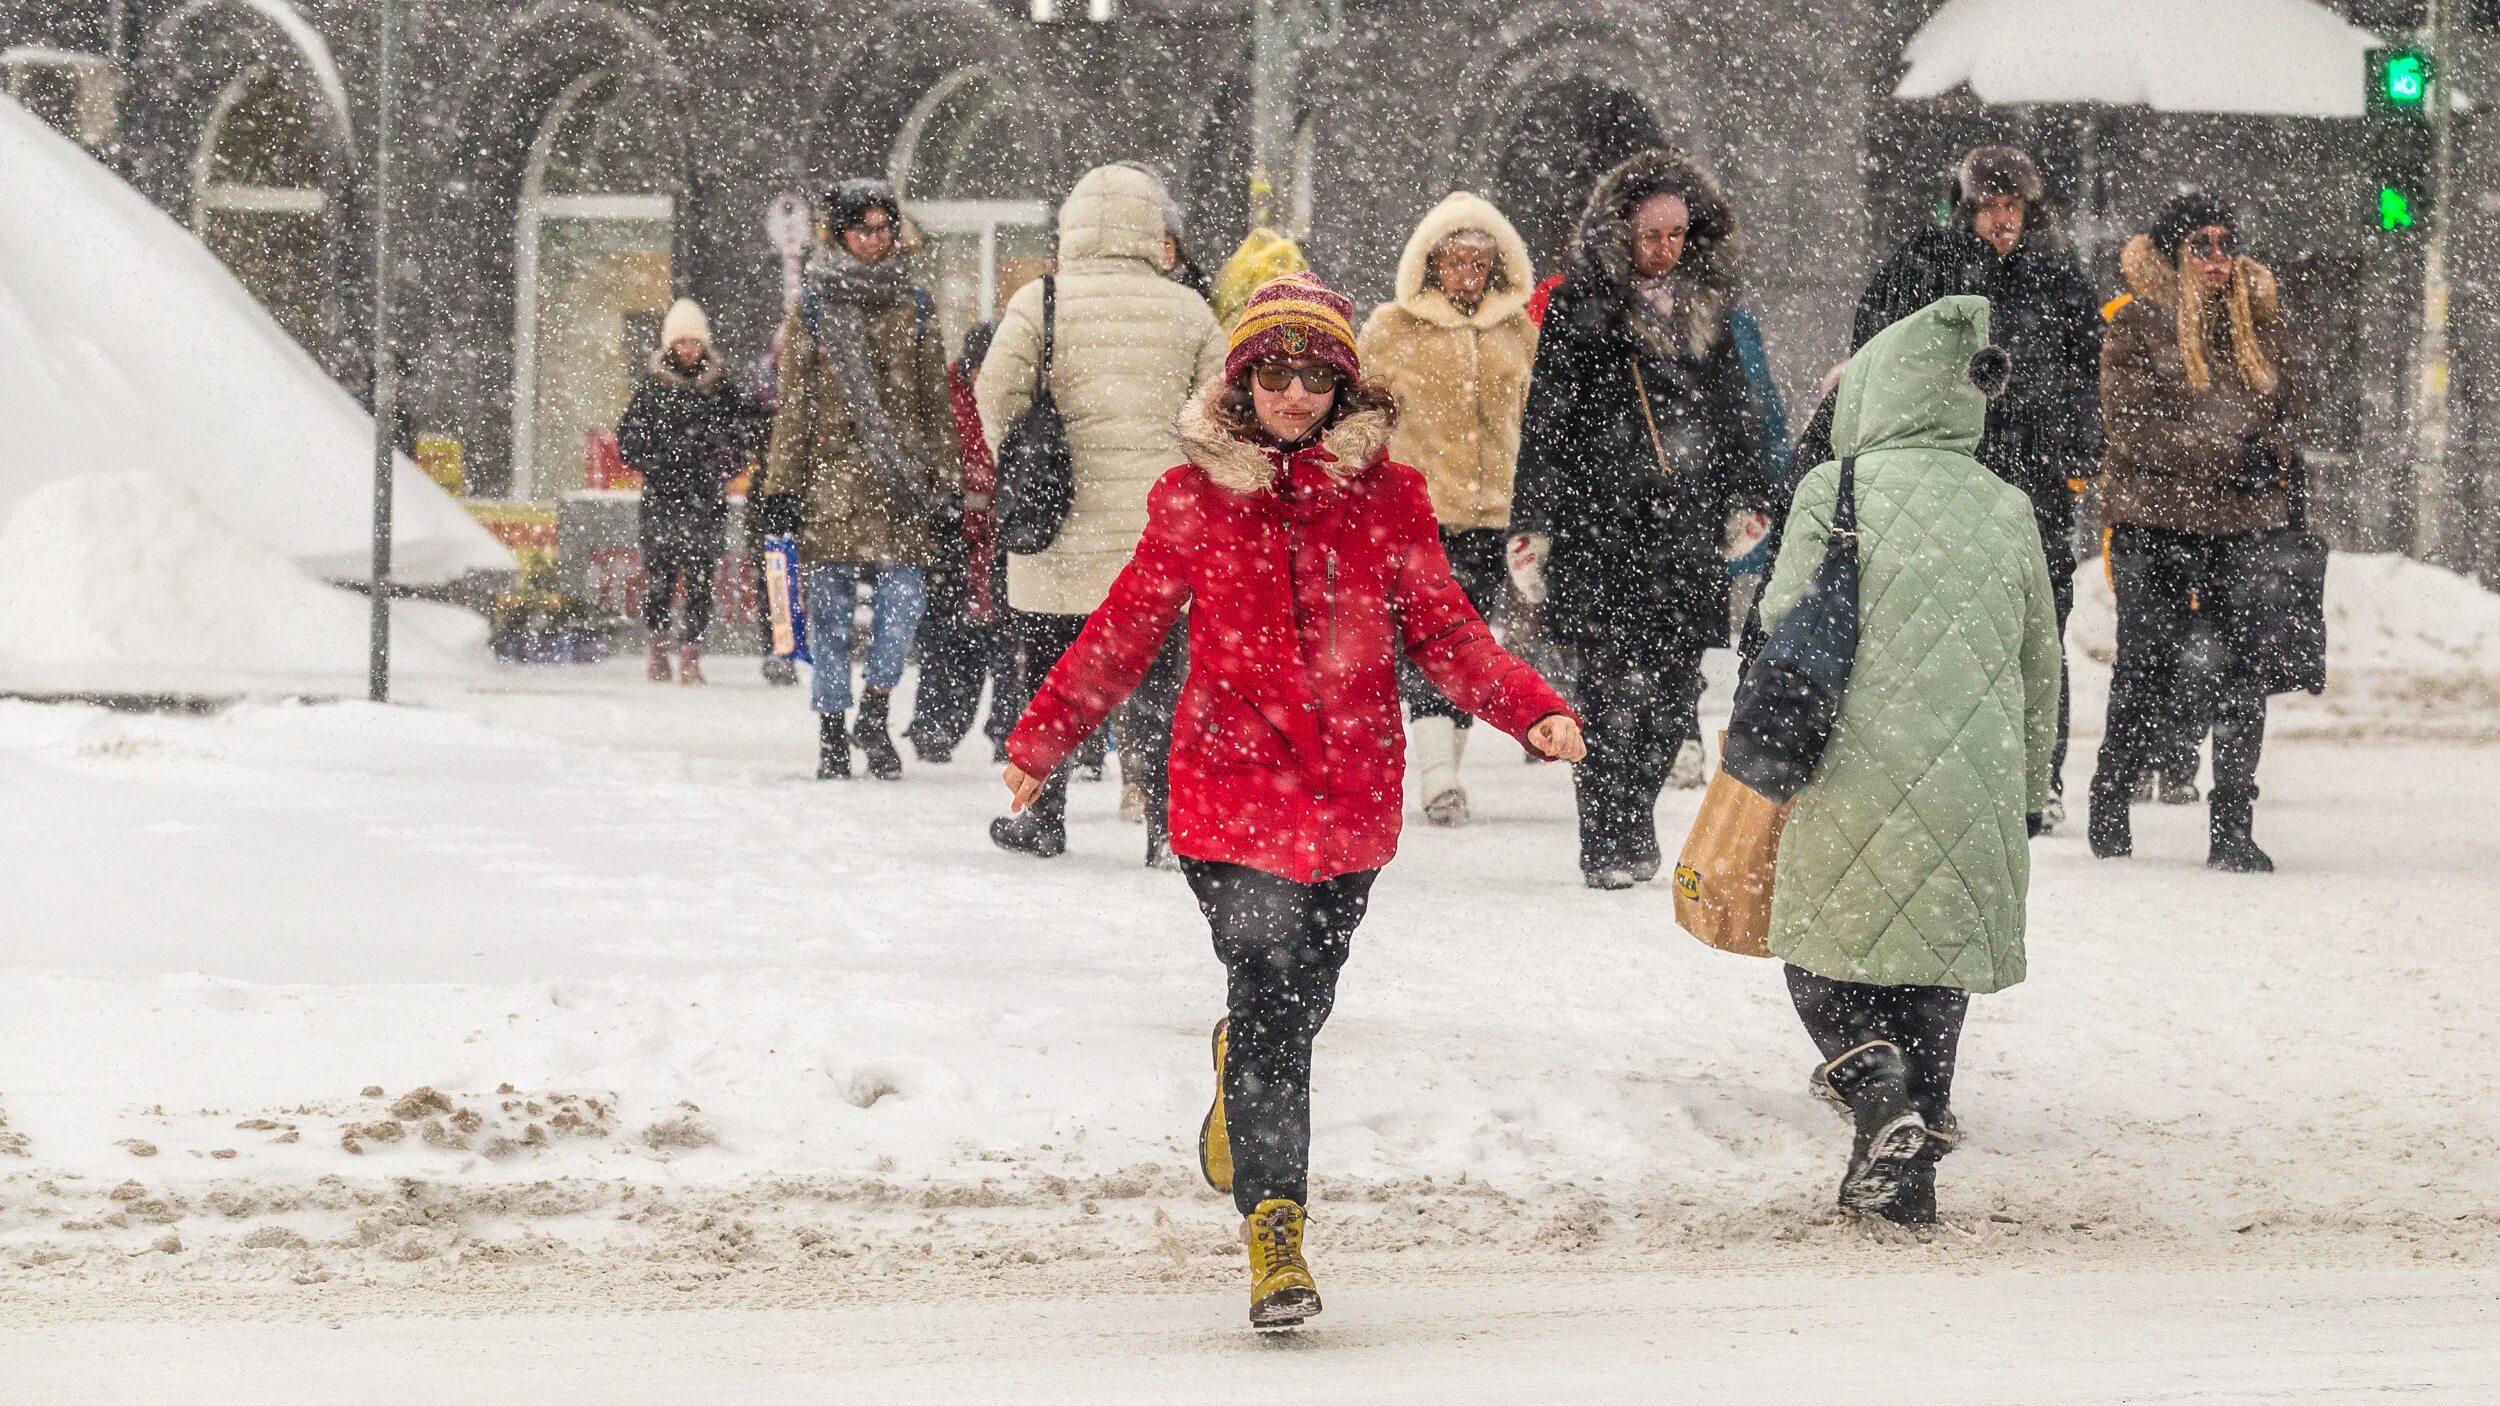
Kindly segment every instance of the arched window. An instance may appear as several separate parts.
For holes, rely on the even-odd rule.
[[[212,109],[193,161],[191,222],[201,239],[298,342],[319,356],[328,338],[336,305],[329,246],[328,149],[320,112],[282,69],[258,63],[226,86]]]
[[[513,484],[515,497],[546,499],[582,485],[586,435],[614,424],[629,399],[637,368],[656,344],[659,324],[671,299],[677,148],[666,95],[632,74],[603,70],[578,79],[549,107],[525,169],[517,235]]]
[[[948,346],[958,346],[964,330],[976,322],[994,320],[1000,305],[1027,281],[1047,270],[1051,256],[1049,196],[1052,178],[1044,119],[1028,106],[1016,88],[984,66],[958,70],[930,90],[907,117],[890,159],[892,177],[910,216],[929,238],[923,262]]]

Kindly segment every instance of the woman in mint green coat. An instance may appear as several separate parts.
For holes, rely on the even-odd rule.
[[[1850,360],[1835,396],[1833,453],[1853,457],[1859,523],[1860,639],[1842,711],[1814,780],[1795,800],[1779,850],[1770,934],[1800,1015],[1825,1058],[1816,1080],[1851,1107],[1858,1133],[1839,1197],[1843,1207],[1918,1225],[1934,1220],[1933,1166],[1956,1132],[1947,1102],[1967,995],[1998,991],[2023,979],[2029,831],[2049,793],[2060,679],[2060,651],[2047,564],[2028,498],[1975,460],[1991,388],[2002,386],[2005,354],[1990,347],[1987,300],[1961,295],[1940,300],[1885,329]],[[1800,482],[1761,616],[1771,629],[1806,596],[1827,548],[1840,465],[1827,461]]]

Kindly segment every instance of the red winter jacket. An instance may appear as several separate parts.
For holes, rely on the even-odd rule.
[[[969,617],[975,624],[991,624],[996,614],[992,578],[996,561],[995,512],[996,468],[985,438],[972,388],[972,376],[959,361],[947,367],[950,403],[956,424],[961,464],[968,565]]]
[[[1185,605],[1190,609],[1189,669],[1171,735],[1170,808],[1172,849],[1183,857],[1238,864],[1307,883],[1384,866],[1394,854],[1402,820],[1404,737],[1394,663],[1399,647],[1457,704],[1516,737],[1570,707],[1538,674],[1499,646],[1453,580],[1421,474],[1385,457],[1393,416],[1386,410],[1356,411],[1290,458],[1215,422],[1219,382],[1184,409],[1179,430],[1193,461],[1164,474],[1150,494],[1148,526],[1134,555],[1006,743],[1018,768],[1045,777],[1137,686]]]

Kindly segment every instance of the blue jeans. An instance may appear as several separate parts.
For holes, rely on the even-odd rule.
[[[806,572],[806,607],[810,652],[814,660],[811,705],[818,714],[846,714],[853,703],[851,661],[857,586],[863,574],[871,584],[873,618],[866,669],[868,687],[888,691],[901,681],[927,601],[925,581],[919,568],[880,564],[810,563]]]

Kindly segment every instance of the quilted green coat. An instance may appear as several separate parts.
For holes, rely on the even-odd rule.
[[[1851,358],[1835,395],[1834,454],[1853,455],[1860,524],[1860,640],[1842,712],[1815,779],[1796,799],[1778,853],[1770,942],[1776,957],[1827,978],[1881,985],[1938,985],[1991,993],[2023,980],[2028,861],[2026,817],[2047,802],[2062,664],[2048,573],[2029,501],[1974,460],[1987,405],[1968,368],[1989,337],[1987,300],[1963,295],[1940,300],[1883,331]],[[1825,552],[1839,469],[1827,461],[1800,483],[1780,556],[1763,600],[1763,623],[1772,627],[1804,598]]]

